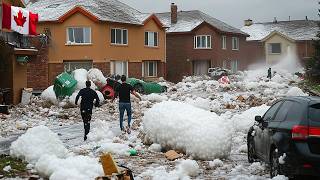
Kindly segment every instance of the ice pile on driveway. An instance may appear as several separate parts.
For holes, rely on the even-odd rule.
[[[98,162],[98,159],[85,156],[76,156],[69,152],[63,145],[58,136],[45,126],[38,126],[27,130],[27,132],[21,136],[14,142],[12,144],[10,148],[10,155],[16,157],[23,159],[32,164],[34,164],[36,169],[40,174],[53,180],[68,179],[78,179],[82,180],[93,179],[98,176],[103,175],[103,171],[101,166]]]
[[[166,101],[154,105],[151,109],[146,112],[143,121],[146,133],[152,141],[160,144],[165,147],[173,147],[176,149],[186,152],[186,154],[199,159],[215,159],[217,156],[222,158],[228,156],[231,148],[231,137],[230,124],[214,113],[212,113],[185,103],[170,101]]]
[[[146,135],[152,142],[161,144],[162,147],[167,148],[171,148],[182,151],[193,158],[197,159],[212,160],[218,158],[227,158],[231,152],[232,138],[235,132],[246,132],[250,126],[254,124],[254,117],[257,115],[263,115],[269,107],[265,105],[254,107],[242,113],[230,117],[229,113],[218,115],[216,113],[204,110],[185,103],[173,101],[165,101],[155,105],[146,112],[143,118],[143,125]]]
[[[97,90],[97,86],[106,84],[106,79],[103,75],[103,74],[99,69],[93,68],[88,71],[85,69],[77,69],[72,72],[72,75],[77,82],[77,86],[75,91],[74,92],[70,97],[66,97],[65,99],[60,102],[57,99],[55,93],[53,89],[53,85],[44,90],[41,95],[41,98],[47,102],[63,107],[70,106],[76,106],[75,103],[75,99],[78,93],[81,89],[86,87],[85,83],[87,80],[91,81],[91,89],[96,90],[97,93],[99,97],[100,102],[104,101],[104,98],[101,92]]]

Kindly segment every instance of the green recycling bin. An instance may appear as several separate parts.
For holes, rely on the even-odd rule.
[[[57,98],[63,98],[66,96],[71,96],[72,94],[75,90],[77,83],[77,82],[70,74],[66,73],[61,73],[61,74],[57,76],[54,82],[54,91],[56,95]]]

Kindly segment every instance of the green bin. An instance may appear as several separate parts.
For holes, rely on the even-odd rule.
[[[54,91],[56,95],[57,98],[62,98],[66,96],[71,96],[75,90],[77,83],[77,82],[70,74],[66,73],[61,73],[63,74],[58,75],[55,80],[54,83]]]

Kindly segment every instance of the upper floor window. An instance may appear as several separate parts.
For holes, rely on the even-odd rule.
[[[195,49],[210,49],[211,47],[211,36],[209,35],[198,35],[200,36],[195,36],[194,39],[194,45]]]
[[[111,44],[123,45],[127,45],[128,43],[128,30],[126,29],[112,28],[111,31]]]
[[[269,50],[268,48],[269,54],[281,54],[281,44],[279,43],[269,43],[268,46]]]
[[[232,50],[239,50],[239,38],[237,37],[232,37]]]
[[[145,46],[157,47],[158,45],[158,32],[145,32]]]
[[[227,49],[227,37],[226,36],[222,36],[222,49]]]
[[[67,44],[90,44],[91,42],[91,28],[89,27],[70,27],[68,28],[67,29]]]

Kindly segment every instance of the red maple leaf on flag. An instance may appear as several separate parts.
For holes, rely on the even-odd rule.
[[[19,9],[18,16],[14,16],[14,19],[17,25],[18,26],[19,26],[23,27],[25,22],[26,22],[26,17],[24,17],[22,11],[20,10]]]

